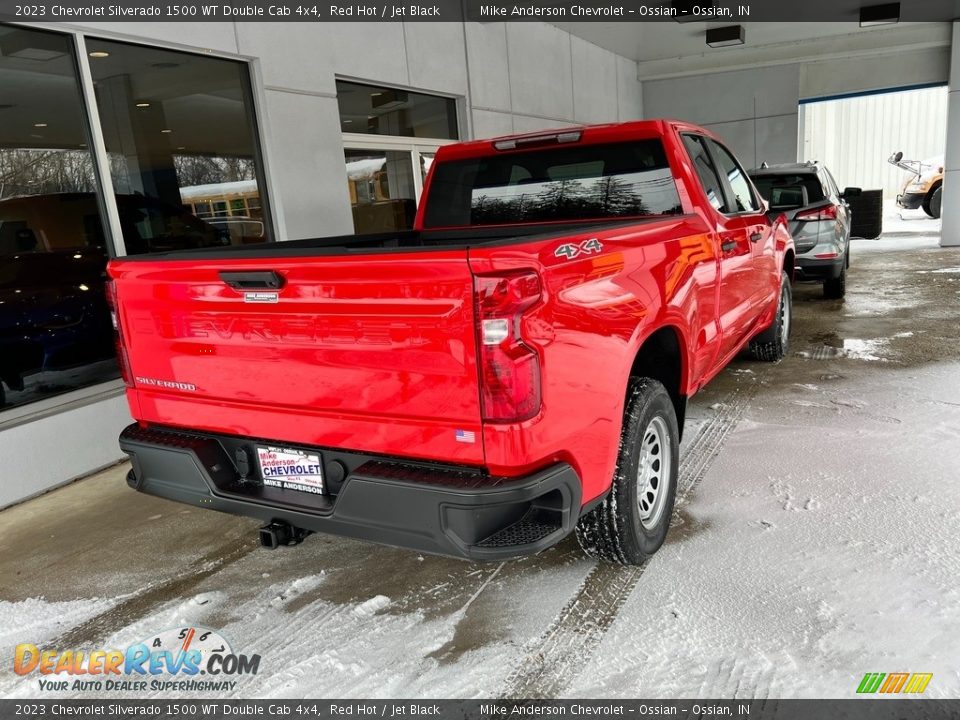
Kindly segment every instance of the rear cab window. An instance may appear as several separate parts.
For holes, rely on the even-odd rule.
[[[660,138],[650,138],[621,143],[570,145],[506,152],[475,158],[438,163],[431,181],[424,217],[424,228],[442,228],[672,215],[683,214],[682,206],[673,175]]]

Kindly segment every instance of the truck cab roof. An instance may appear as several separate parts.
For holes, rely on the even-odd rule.
[[[626,141],[639,137],[656,137],[665,135],[672,130],[695,132],[722,142],[718,136],[704,128],[674,119],[652,119],[594,125],[574,125],[526,133],[512,134],[479,140],[461,142],[440,147],[437,154],[445,160],[473,158],[516,149],[524,149],[552,144],[580,143],[587,144]]]

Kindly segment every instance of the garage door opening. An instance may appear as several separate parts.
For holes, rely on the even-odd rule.
[[[884,233],[907,231],[939,232],[939,189],[942,183],[947,127],[948,88],[945,84],[867,93],[847,96],[801,100],[800,160],[818,160],[830,169],[840,185],[881,191]],[[873,204],[862,207],[860,221],[865,213],[874,214],[880,211],[875,198]],[[898,165],[889,161],[894,153],[902,153]]]

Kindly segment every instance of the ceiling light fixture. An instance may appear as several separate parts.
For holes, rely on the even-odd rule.
[[[163,129],[162,128],[161,133],[169,134],[167,133],[172,133],[172,130],[170,129]]]
[[[861,7],[860,12],[860,27],[870,27],[889,24],[897,24],[900,20],[900,2]]]
[[[96,51],[92,51],[88,54],[90,58],[94,58],[97,59],[109,57],[110,53],[106,51],[98,50]]]
[[[0,37],[0,52],[3,56],[40,62],[50,61],[67,55],[66,45],[60,36],[52,34],[48,35],[29,31],[20,31],[14,30]]]
[[[34,126],[36,128],[44,128],[48,126],[48,124],[44,122],[40,122],[42,123],[35,123]]]
[[[734,25],[717,28],[711,28],[706,31],[706,44],[714,48],[730,47],[745,44],[745,30],[743,26],[739,25]]]
[[[140,102],[136,103],[136,108],[146,108],[150,107],[150,103],[148,102]]]

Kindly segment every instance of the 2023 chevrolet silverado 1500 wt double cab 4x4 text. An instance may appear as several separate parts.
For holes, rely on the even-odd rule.
[[[618,563],[640,563],[659,548],[667,533],[676,489],[679,443],[686,401],[748,343],[759,358],[777,361],[787,351],[794,247],[782,216],[770,214],[740,164],[711,132],[677,121],[643,121],[447,145],[437,152],[412,231],[164,253],[112,261],[109,288],[130,407],[136,422],[121,434],[120,445],[132,460],[128,483],[142,492],[266,521],[260,535],[266,546],[295,543],[310,530],[477,560],[499,560],[542,551],[575,530],[588,553]]]

